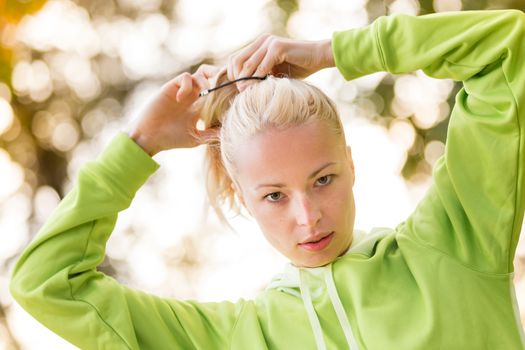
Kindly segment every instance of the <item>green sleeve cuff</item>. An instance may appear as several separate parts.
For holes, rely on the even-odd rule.
[[[116,187],[129,196],[133,196],[135,193],[160,166],[154,159],[150,156],[124,132],[119,132],[111,141],[105,149],[103,153],[97,158],[97,164],[100,168],[104,177],[112,183]]]
[[[380,48],[376,26],[380,25],[381,19],[378,19],[372,24],[365,27],[341,31],[334,32],[332,36],[332,48],[335,64],[337,68],[346,80],[354,79],[369,74],[386,70]]]

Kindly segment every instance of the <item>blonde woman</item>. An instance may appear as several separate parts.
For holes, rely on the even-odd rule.
[[[130,134],[119,133],[97,160],[82,167],[76,184],[19,259],[9,288],[18,302],[43,324],[82,349],[522,349],[525,345],[513,288],[513,259],[523,219],[525,203],[525,69],[525,16],[517,10],[452,13],[414,17],[399,15],[380,18],[368,27],[333,33],[332,40],[309,42],[263,36],[233,56],[222,71],[205,65],[193,75],[185,73],[164,85]],[[105,246],[120,211],[128,207],[135,193],[159,166],[150,156],[168,149],[192,147],[205,143],[208,148],[208,193],[219,214],[223,205],[242,206],[254,217],[268,241],[291,262],[256,299],[214,303],[165,299],[125,287],[95,269],[104,258]],[[445,153],[435,166],[432,186],[413,214],[395,228],[375,230],[365,235],[354,229],[355,208],[352,188],[356,173],[335,106],[319,89],[297,79],[334,64],[347,80],[378,71],[401,73],[421,69],[430,76],[464,81],[451,116]],[[206,131],[195,129],[198,118],[205,120]],[[291,74],[291,79],[271,76],[282,72]]]

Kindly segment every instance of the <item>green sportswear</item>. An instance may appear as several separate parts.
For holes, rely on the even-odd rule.
[[[97,270],[104,258],[106,243],[115,225],[118,213],[129,206],[136,192],[158,168],[158,164],[124,133],[118,133],[99,157],[83,166],[75,185],[21,255],[12,273],[10,291],[19,304],[45,326],[81,349],[233,349],[238,350],[289,349],[375,349],[379,350],[438,349],[525,349],[525,343],[513,286],[513,261],[523,219],[525,202],[525,14],[515,10],[443,13],[421,16],[394,15],[378,18],[370,26],[333,33],[332,47],[337,68],[347,80],[375,72],[405,73],[421,69],[430,77],[452,79],[463,82],[452,111],[444,154],[434,166],[431,186],[413,213],[395,228],[373,230],[366,235],[358,230],[348,252],[328,265],[316,268],[297,268],[290,264],[253,300],[240,299],[236,302],[204,302],[163,298],[127,287]]]

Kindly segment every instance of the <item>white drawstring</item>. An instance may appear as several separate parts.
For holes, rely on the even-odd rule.
[[[341,301],[338,295],[333,276],[332,268],[333,264],[316,268],[299,268],[289,263],[285,267],[284,273],[278,275],[274,278],[266,289],[274,289],[298,297],[302,298],[316,342],[318,350],[325,350],[326,346],[322,329],[313,305],[312,300],[322,296],[325,291],[327,291],[332,305],[344,334],[350,350],[358,350],[359,348]],[[364,231],[354,230],[354,238],[351,246],[345,254],[355,253],[360,254],[368,254],[373,250],[375,243],[391,231],[384,229],[378,229],[371,232],[367,235]]]
[[[332,264],[329,264],[324,270],[325,281],[331,301],[338,318],[340,324],[342,328],[349,346],[349,349],[354,350],[358,350],[359,348],[356,342],[345,311],[342,304],[337,292],[333,278],[332,269]]]
[[[303,284],[303,278],[307,278],[307,275],[303,275],[303,269],[301,268],[299,269],[300,277],[300,289],[303,301],[314,335],[318,350],[326,350],[326,346],[323,335],[319,320],[317,316],[314,308],[312,302],[309,288],[307,282],[305,287]]]

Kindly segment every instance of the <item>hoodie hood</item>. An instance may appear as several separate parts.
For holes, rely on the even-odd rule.
[[[335,260],[331,263],[324,266],[311,268],[301,267],[297,267],[290,263],[286,264],[283,272],[274,277],[266,289],[275,289],[279,291],[302,299],[306,311],[310,322],[318,350],[325,350],[326,346],[323,335],[322,329],[312,301],[316,299],[328,291],[328,293],[333,307],[345,336],[350,350],[359,349],[351,328],[345,311],[336,289],[332,271],[333,264],[343,257],[349,254],[359,254],[372,255],[373,250],[376,242],[386,236],[390,230],[382,229],[374,229],[367,235],[365,231],[355,230],[353,234],[353,239],[350,247],[345,254]]]

